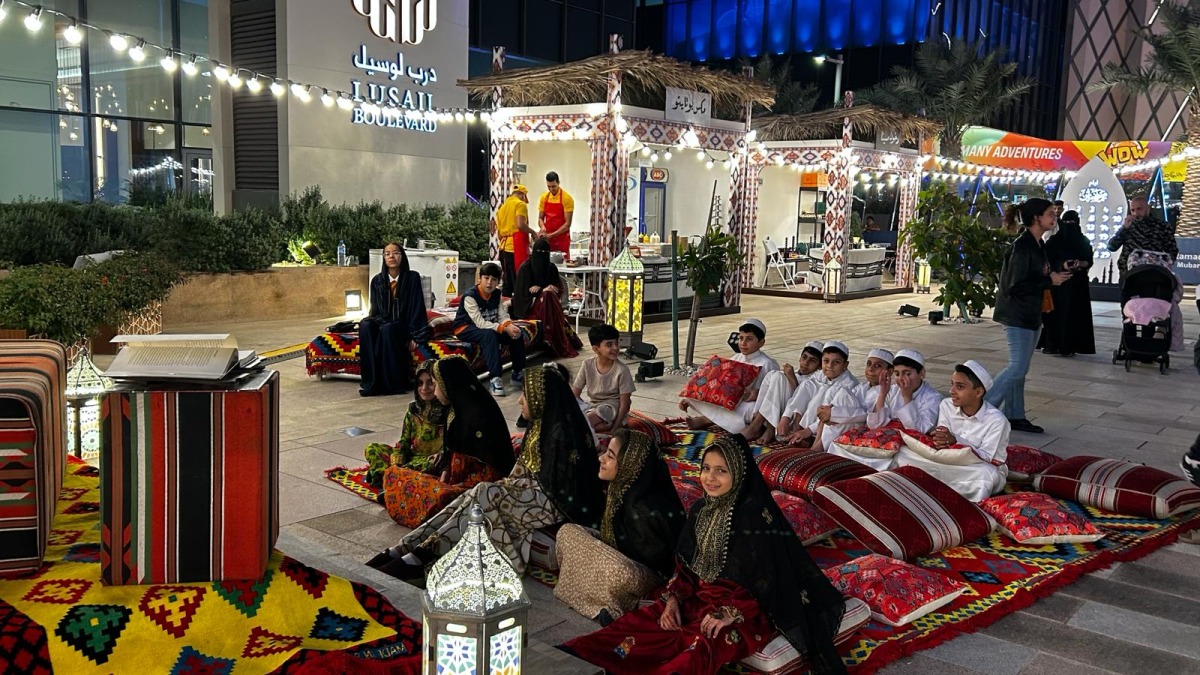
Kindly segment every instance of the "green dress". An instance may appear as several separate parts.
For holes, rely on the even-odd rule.
[[[438,401],[424,402],[414,401],[410,404],[404,419],[400,438],[394,446],[374,442],[366,447],[365,454],[369,466],[366,477],[367,483],[376,488],[382,487],[384,471],[391,465],[423,472],[432,467],[432,457],[442,452],[447,410]]]

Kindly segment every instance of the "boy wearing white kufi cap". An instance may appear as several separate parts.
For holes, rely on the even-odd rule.
[[[894,355],[892,376],[880,381],[882,395],[873,400],[864,401],[868,408],[867,424],[869,428],[876,429],[884,426],[893,420],[897,420],[906,428],[928,433],[936,426],[942,395],[925,381],[925,361],[919,351],[904,349]]]
[[[766,328],[762,321],[753,318],[745,321],[739,328],[738,344],[739,352],[730,359],[759,367],[759,372],[755,380],[745,390],[742,401],[731,411],[720,406],[697,400],[685,398],[681,399],[679,408],[686,413],[690,409],[697,415],[688,417],[688,425],[692,428],[701,428],[714,424],[731,433],[739,433],[743,432],[757,410],[760,389],[767,374],[779,370],[779,364],[760,349],[765,342]]]
[[[892,373],[894,356],[891,351],[881,348],[873,348],[868,353],[864,369],[864,380],[856,386],[855,391],[865,410],[871,410],[875,405],[878,398],[882,381]]]
[[[1001,411],[983,399],[993,382],[990,374],[978,361],[971,360],[956,366],[951,378],[951,397],[942,401],[939,411],[938,425],[933,434],[934,445],[940,450],[956,444],[970,447],[977,461],[966,465],[951,465],[933,461],[902,447],[897,456],[898,466],[913,466],[921,469],[954,489],[970,501],[979,502],[1003,490],[1007,479],[1006,452],[1010,431],[1009,421]]]
[[[808,438],[813,438],[813,449],[825,449],[831,447],[832,443],[839,435],[864,423],[866,413],[854,391],[858,383],[848,369],[850,351],[846,345],[839,341],[828,341],[824,346],[822,361],[822,370],[827,381],[818,388],[800,421],[801,428],[789,435],[789,439],[794,443],[802,442]]]
[[[786,363],[781,370],[767,373],[758,394],[757,407],[743,434],[750,442],[764,445],[772,443],[787,432],[791,419],[788,410],[796,396],[803,395],[802,411],[821,380],[810,382],[815,378],[821,377],[820,372],[823,342],[811,341],[803,348],[795,368]],[[810,392],[804,396],[801,390]]]

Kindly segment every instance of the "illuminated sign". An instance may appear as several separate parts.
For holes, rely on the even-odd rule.
[[[420,45],[426,32],[432,32],[437,26],[438,0],[351,0],[352,7],[361,15],[367,18],[372,32],[377,36],[401,44]]]
[[[394,59],[378,59],[369,55],[367,45],[362,44],[351,60],[355,68],[364,72],[367,77],[374,77],[377,81],[353,79],[350,84],[350,95],[353,100],[373,103],[381,109],[356,107],[351,113],[351,123],[431,133],[437,131],[437,121],[431,116],[435,110],[432,93],[426,90],[429,85],[438,81],[436,68],[406,64],[403,52],[397,52]]]
[[[655,167],[648,170],[647,180],[652,182],[665,183],[669,181],[669,173],[667,169]]]

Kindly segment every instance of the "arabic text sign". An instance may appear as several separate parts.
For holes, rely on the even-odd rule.
[[[353,57],[352,62],[355,68],[364,72],[368,76],[387,81],[383,83],[355,79],[351,81],[350,96],[354,101],[367,101],[383,107],[397,107],[403,115],[386,115],[381,111],[366,111],[357,106],[352,112],[352,123],[425,132],[436,132],[437,121],[416,114],[435,110],[432,94],[426,87],[438,81],[436,68],[406,65],[403,52],[397,52],[394,58],[378,59],[370,56],[365,43]]]
[[[666,94],[665,114],[667,120],[707,125],[711,122],[712,112],[712,95],[706,93],[667,87]]]

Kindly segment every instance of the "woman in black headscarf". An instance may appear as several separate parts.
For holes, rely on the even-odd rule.
[[[428,322],[419,273],[411,270],[403,246],[390,241],[384,248],[384,261],[380,272],[371,280],[369,288],[370,314],[359,322],[359,363],[361,378],[360,395],[368,396],[404,393],[410,390],[411,353],[417,342],[428,338]]]
[[[1075,211],[1067,211],[1062,215],[1058,232],[1049,238],[1044,248],[1052,271],[1075,273],[1067,281],[1050,289],[1054,309],[1044,316],[1044,328],[1039,345],[1045,354],[1056,354],[1067,357],[1077,354],[1096,354],[1088,272],[1094,261],[1092,244],[1081,231],[1079,214]]]
[[[705,450],[700,478],[707,496],[693,504],[677,549],[678,560],[675,574],[668,583],[664,595],[655,604],[632,611],[601,631],[569,641],[564,648],[613,674],[715,674],[723,665],[742,659],[767,643],[778,629],[804,658],[813,673],[840,673],[846,671],[833,642],[844,612],[844,601],[809,556],[772,498],[743,436],[724,436]]]
[[[478,503],[489,523],[491,540],[520,574],[524,572],[529,559],[530,543],[534,530],[564,522],[571,522],[588,527],[598,527],[603,511],[604,497],[598,474],[599,464],[590,428],[558,365],[526,369],[521,405],[530,425],[523,442],[519,457],[508,476],[496,482],[480,482],[402,539],[400,545],[388,551],[393,559],[379,569],[400,578],[416,578],[423,574],[425,564],[449,551],[466,529],[471,507]],[[451,449],[451,432],[448,428],[447,447]],[[482,443],[486,440],[479,435],[477,442]]]
[[[560,299],[565,287],[557,266],[550,261],[550,246],[548,240],[540,239],[533,246],[529,259],[522,264],[517,273],[509,315],[515,319],[537,320],[542,322],[544,340],[557,358],[572,358],[578,355],[578,350],[583,347],[581,340],[566,321]]]
[[[555,596],[585,616],[598,619],[603,626],[634,607],[641,598],[658,586],[674,570],[674,548],[687,517],[666,467],[652,438],[640,432],[618,429],[600,456],[600,478],[609,482],[606,505],[597,540],[594,532],[575,525],[563,525],[556,536],[556,551],[559,564],[559,578],[554,590]]]

